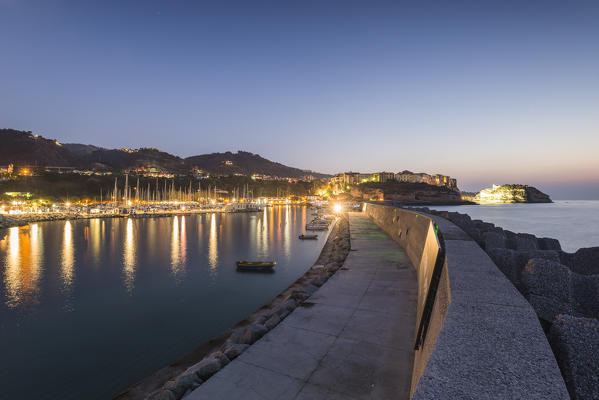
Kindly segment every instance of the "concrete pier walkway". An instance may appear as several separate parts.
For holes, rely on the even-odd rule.
[[[417,285],[416,273],[404,251],[367,217],[360,213],[350,213],[351,251],[343,267],[301,306],[297,308],[282,322],[237,358],[186,397],[190,400],[209,399],[387,399],[407,399],[409,395],[413,360],[413,343],[416,315]]]

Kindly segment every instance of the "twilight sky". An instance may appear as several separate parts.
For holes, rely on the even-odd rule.
[[[406,169],[455,176],[462,190],[477,190],[495,183],[522,183],[534,185],[558,199],[599,199],[599,1],[437,1],[402,2],[352,1],[126,1],[0,0],[0,127],[28,130],[64,142],[90,143],[107,147],[156,147],[181,156],[231,150],[247,150],[288,165],[331,173],[347,170],[370,171],[398,171]]]

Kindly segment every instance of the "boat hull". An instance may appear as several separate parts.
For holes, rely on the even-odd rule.
[[[276,264],[274,261],[270,262],[248,262],[238,261],[236,264],[238,270],[247,271],[271,271]]]

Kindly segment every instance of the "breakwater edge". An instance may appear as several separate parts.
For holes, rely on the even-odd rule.
[[[437,211],[426,208],[415,208],[414,210],[445,218],[458,226],[472,238],[489,256],[503,273],[529,302],[535,311],[551,346],[570,395],[574,399],[599,398],[599,384],[596,373],[599,369],[599,293],[599,247],[581,248],[572,253],[563,251],[557,239],[543,237],[539,238],[531,234],[523,233],[515,233],[481,220],[472,219],[469,215],[456,212]]]

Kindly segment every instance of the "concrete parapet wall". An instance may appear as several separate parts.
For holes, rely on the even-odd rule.
[[[496,266],[486,253],[460,228],[443,218],[382,205],[366,204],[364,210],[369,217],[405,249],[417,271],[419,283],[418,322],[421,315],[435,262],[440,250],[438,242],[443,242],[444,252],[443,265],[426,337],[423,344],[415,353],[411,393],[412,399],[455,398],[477,399],[488,398],[567,399],[569,395],[553,354],[536,315],[531,306]],[[435,231],[435,226],[440,231],[439,239]]]

